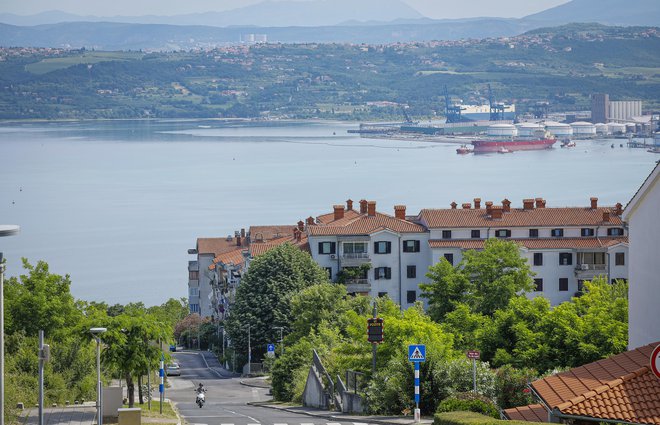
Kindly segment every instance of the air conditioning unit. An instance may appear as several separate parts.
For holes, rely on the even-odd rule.
[[[589,270],[589,265],[587,264],[582,264],[580,268],[582,269],[580,270]]]
[[[331,259],[335,259],[336,257],[336,255],[335,254],[331,254],[330,257]]]

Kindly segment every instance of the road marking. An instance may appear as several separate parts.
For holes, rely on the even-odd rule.
[[[246,425],[260,425],[260,423],[249,423]]]
[[[368,425],[367,423],[363,423],[355,422],[352,424],[357,425]]]
[[[334,423],[327,423],[327,425],[342,425],[340,423],[336,423],[332,422]]]
[[[272,425],[289,425],[286,423],[275,423]]]

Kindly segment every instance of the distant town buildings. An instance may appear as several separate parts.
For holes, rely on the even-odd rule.
[[[632,284],[629,289],[629,339],[628,348],[632,349],[656,341],[660,341],[659,311],[660,301],[660,247],[660,162],[651,173],[628,204],[623,213],[623,218],[628,224],[631,244],[630,249],[629,273]]]
[[[292,243],[309,252],[316,262],[326,270],[331,280],[345,284],[349,293],[374,297],[387,296],[406,309],[420,299],[419,284],[428,282],[426,274],[430,266],[444,259],[453,265],[459,264],[466,250],[483,249],[486,239],[497,238],[516,242],[534,273],[535,290],[528,297],[545,296],[554,305],[569,300],[581,291],[583,282],[600,275],[610,280],[628,278],[628,237],[621,218],[622,204],[611,207],[598,206],[598,199],[593,197],[585,207],[547,207],[544,198],[524,199],[521,206],[517,208],[506,198],[498,205],[475,198],[472,203],[463,203],[460,208],[454,202],[448,209],[424,209],[415,215],[407,215],[405,205],[395,205],[393,215],[377,212],[375,201],[361,200],[356,207],[352,200],[334,206],[332,212],[300,221],[295,225],[271,226],[253,226],[226,238],[198,238],[196,249],[189,250],[198,257],[189,263],[189,283],[190,311],[206,316],[223,317],[231,306],[236,287],[252,259],[282,243]]]

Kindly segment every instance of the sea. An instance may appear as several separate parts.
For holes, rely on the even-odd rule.
[[[20,235],[0,238],[0,250],[7,259],[7,277],[25,274],[21,260],[48,262],[51,272],[70,276],[72,294],[80,300],[116,303],[142,302],[148,306],[187,296],[187,264],[195,257],[187,253],[199,237],[224,237],[252,225],[294,225],[298,220],[332,211],[332,205],[363,199],[376,201],[378,211],[393,214],[393,205],[406,204],[409,216],[424,208],[448,208],[452,200],[460,204],[479,198],[499,204],[504,197],[521,207],[523,198],[546,198],[548,207],[589,205],[589,197],[598,197],[601,205],[627,204],[660,157],[643,149],[626,148],[626,139],[578,141],[576,147],[505,154],[456,155],[457,144],[418,140],[393,140],[361,137],[346,130],[359,128],[355,122],[302,121],[124,120],[119,121],[0,122],[0,224],[19,224]]]

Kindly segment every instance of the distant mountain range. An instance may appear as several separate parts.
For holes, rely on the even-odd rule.
[[[107,17],[78,16],[55,11],[30,16],[0,15],[0,46],[16,46],[92,48],[103,50],[172,50],[215,46],[245,40],[251,34],[266,34],[268,41],[289,43],[296,42],[382,43],[514,36],[535,28],[578,22],[596,22],[611,25],[658,25],[660,21],[660,0],[573,0],[567,3],[521,19],[487,18],[436,20],[426,18],[400,0],[324,0],[305,2],[287,0],[278,2],[268,1],[230,11],[173,16]],[[294,21],[305,25],[291,26]]]

